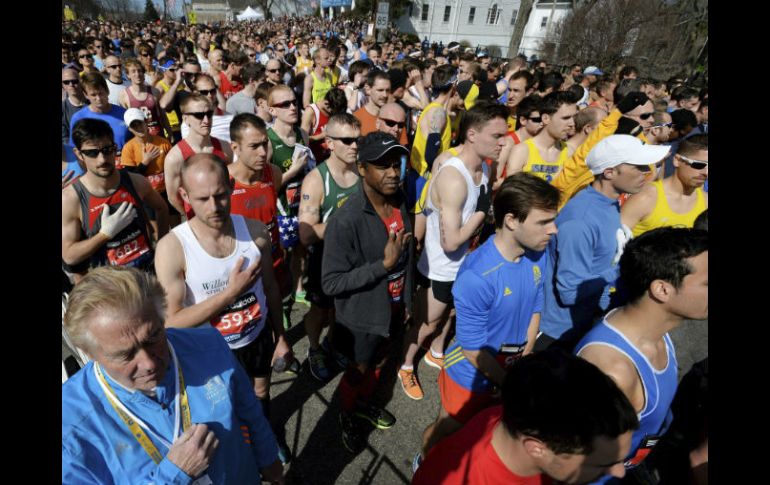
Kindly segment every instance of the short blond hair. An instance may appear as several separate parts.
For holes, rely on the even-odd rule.
[[[92,352],[96,344],[90,332],[90,326],[97,317],[107,315],[122,315],[128,317],[147,314],[147,310],[152,310],[161,322],[165,322],[166,310],[166,293],[155,276],[134,268],[118,266],[106,266],[92,269],[74,288],[69,298],[68,305],[64,318],[64,327],[75,345],[88,353]]]
[[[271,106],[273,105],[275,94],[280,91],[287,91],[291,93],[294,92],[292,88],[284,84],[279,84],[270,88],[268,92],[268,105]]]

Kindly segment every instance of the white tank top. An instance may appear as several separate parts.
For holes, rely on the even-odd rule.
[[[183,249],[186,265],[185,280],[186,286],[185,307],[197,304],[221,292],[226,288],[231,273],[239,257],[243,256],[245,260],[242,268],[246,268],[261,257],[261,253],[253,241],[243,217],[239,215],[230,215],[236,235],[235,249],[230,255],[223,258],[213,257],[203,249],[187,222],[175,227],[172,231],[181,243]],[[232,349],[241,348],[254,341],[265,326],[267,310],[262,278],[259,276],[252,287],[239,296],[235,301],[208,323],[218,329]]]
[[[461,224],[465,225],[470,218],[476,211],[476,205],[481,185],[488,185],[489,175],[489,169],[487,163],[482,163],[482,174],[481,183],[477,186],[474,182],[472,176],[459,158],[454,157],[447,160],[432,177],[427,198],[427,208],[423,211],[427,218],[424,250],[418,262],[417,267],[420,273],[432,280],[444,282],[454,281],[465,256],[468,252],[473,237],[464,243],[455,251],[447,253],[441,248],[440,239],[439,213],[432,199],[433,182],[441,171],[450,165],[458,170],[465,178],[468,195],[462,209],[462,217]]]

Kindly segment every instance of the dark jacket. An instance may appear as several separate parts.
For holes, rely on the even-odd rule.
[[[387,286],[387,271],[383,265],[384,251],[388,236],[385,225],[364,193],[364,182],[359,184],[359,190],[350,196],[346,203],[330,219],[325,232],[322,271],[322,285],[324,293],[335,298],[336,321],[350,329],[389,337],[391,306]],[[407,309],[411,306],[414,274],[414,242],[413,237],[405,250],[408,254],[404,298]],[[413,231],[405,203],[405,197],[402,192],[400,208],[406,234]]]

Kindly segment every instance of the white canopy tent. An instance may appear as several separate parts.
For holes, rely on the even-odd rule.
[[[264,19],[264,14],[256,10],[249,6],[240,14],[236,17],[238,21],[259,20]]]

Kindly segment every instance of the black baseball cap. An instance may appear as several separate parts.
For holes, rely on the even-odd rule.
[[[375,164],[381,161],[387,161],[399,156],[404,155],[409,156],[409,150],[405,147],[399,144],[397,140],[391,135],[383,132],[376,131],[358,139],[358,161]]]

